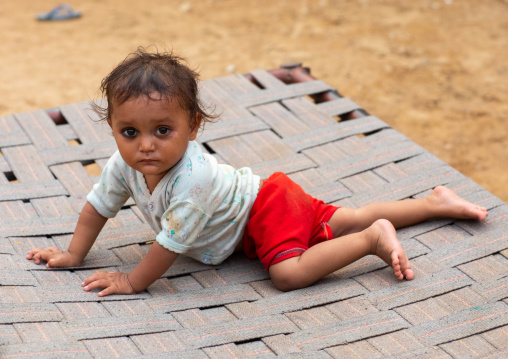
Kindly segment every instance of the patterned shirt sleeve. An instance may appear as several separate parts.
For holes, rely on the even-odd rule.
[[[92,191],[88,194],[87,199],[101,216],[108,218],[114,218],[118,212],[129,198],[131,195],[121,171],[117,160],[119,156],[117,152],[110,159],[104,168],[99,183],[94,185]]]

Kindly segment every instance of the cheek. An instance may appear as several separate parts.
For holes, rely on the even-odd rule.
[[[127,163],[129,161],[129,157],[134,155],[136,152],[136,146],[133,145],[133,143],[126,143],[126,141],[120,141],[116,141],[116,142],[119,152]]]
[[[117,143],[119,150],[124,150],[122,151],[127,152],[131,153],[135,152],[136,148],[133,144],[128,144],[123,142],[121,143]]]

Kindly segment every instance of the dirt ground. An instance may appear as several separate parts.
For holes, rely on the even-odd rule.
[[[233,72],[242,74],[257,68],[272,69],[285,62],[298,61],[311,68],[316,77],[337,88],[341,94],[354,100],[368,110],[504,200],[508,202],[508,127],[505,122],[508,115],[508,0],[358,0],[279,0],[236,1],[232,0],[84,0],[67,2],[84,15],[79,19],[61,22],[37,22],[36,14],[49,10],[60,2],[18,0],[3,2],[0,11],[0,37],[2,48],[0,59],[0,115],[48,108],[94,98],[102,77],[127,55],[139,46],[155,45],[160,49],[171,49],[188,59],[191,65],[200,69],[203,79],[227,75]]]

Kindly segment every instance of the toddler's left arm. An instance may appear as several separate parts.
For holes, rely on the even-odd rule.
[[[104,296],[111,294],[133,294],[141,291],[145,289],[149,286],[170,268],[174,261],[178,258],[179,254],[168,250],[160,245],[158,242],[154,242],[151,246],[146,256],[140,262],[130,273],[114,272],[106,272],[102,271],[94,274],[85,280],[82,285],[86,291],[96,288],[106,288],[97,295]]]

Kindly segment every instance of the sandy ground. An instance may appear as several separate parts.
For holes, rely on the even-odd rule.
[[[227,75],[232,72],[245,73],[256,68],[271,69],[290,61],[298,61],[311,68],[315,76],[333,86],[368,110],[504,200],[508,202],[508,127],[505,120],[508,116],[508,15],[508,0],[362,0],[357,1],[335,0],[256,1],[210,0],[92,0],[68,1],[84,15],[78,20],[46,23],[35,21],[36,14],[49,10],[59,2],[18,0],[2,2],[0,10],[0,37],[2,48],[0,59],[0,115],[48,108],[94,98],[101,79],[120,61],[139,46],[155,45],[161,49],[172,49],[188,59],[191,66],[199,67],[203,79]]]

